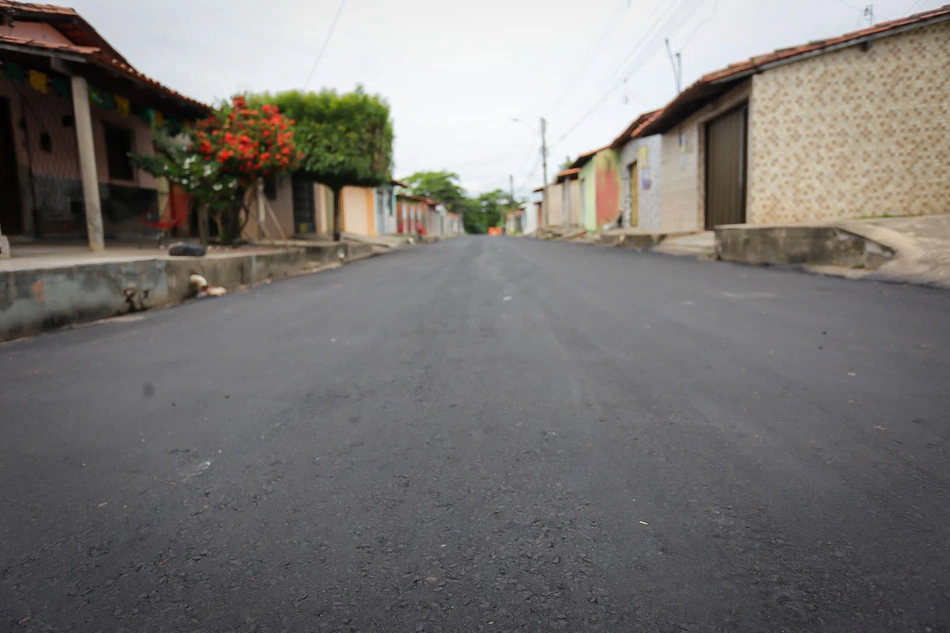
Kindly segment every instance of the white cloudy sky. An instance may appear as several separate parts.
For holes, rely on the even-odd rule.
[[[346,0],[339,21],[309,88],[332,87],[345,91],[359,84],[386,97],[391,105],[396,135],[396,177],[420,170],[450,169],[459,173],[464,187],[473,192],[508,187],[508,176],[513,173],[518,193],[526,193],[542,182],[536,127],[540,116],[548,118],[551,177],[565,158],[609,143],[638,113],[664,105],[675,93],[672,70],[662,41],[668,37],[674,50],[681,50],[684,87],[706,72],[770,50],[839,34],[863,26],[861,0]],[[244,91],[302,89],[340,2],[336,0],[69,0],[135,67],[185,94],[209,102]],[[877,0],[873,6],[877,22],[940,6],[945,0]],[[535,129],[512,121],[520,117]]]

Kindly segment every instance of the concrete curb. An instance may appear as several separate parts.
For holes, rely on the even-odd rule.
[[[252,253],[222,257],[189,257],[94,263],[48,268],[0,271],[0,343],[70,326],[135,312],[180,304],[191,297],[190,276],[195,273],[204,276],[210,283],[233,291],[266,282],[324,271],[390,251],[374,251],[371,244],[358,244],[344,249],[344,258],[337,257],[339,250],[329,249],[290,248],[272,253]]]

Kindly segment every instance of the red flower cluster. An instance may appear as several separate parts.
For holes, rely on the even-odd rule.
[[[229,112],[211,116],[198,123],[195,140],[198,151],[205,159],[220,162],[222,170],[238,177],[242,184],[248,185],[260,178],[296,169],[304,155],[294,147],[292,126],[294,121],[283,117],[275,105],[265,105],[259,110],[250,108],[243,97],[235,97]]]

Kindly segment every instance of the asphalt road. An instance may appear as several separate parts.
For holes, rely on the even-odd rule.
[[[0,631],[110,632],[723,631],[949,631],[950,619],[950,293],[562,243],[472,237],[405,250],[326,273],[0,346]]]

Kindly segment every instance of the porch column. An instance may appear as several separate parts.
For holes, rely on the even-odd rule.
[[[87,84],[83,77],[73,75],[71,83],[74,113],[83,190],[86,222],[90,249],[94,251],[104,250],[103,228],[93,136],[92,123]]]

